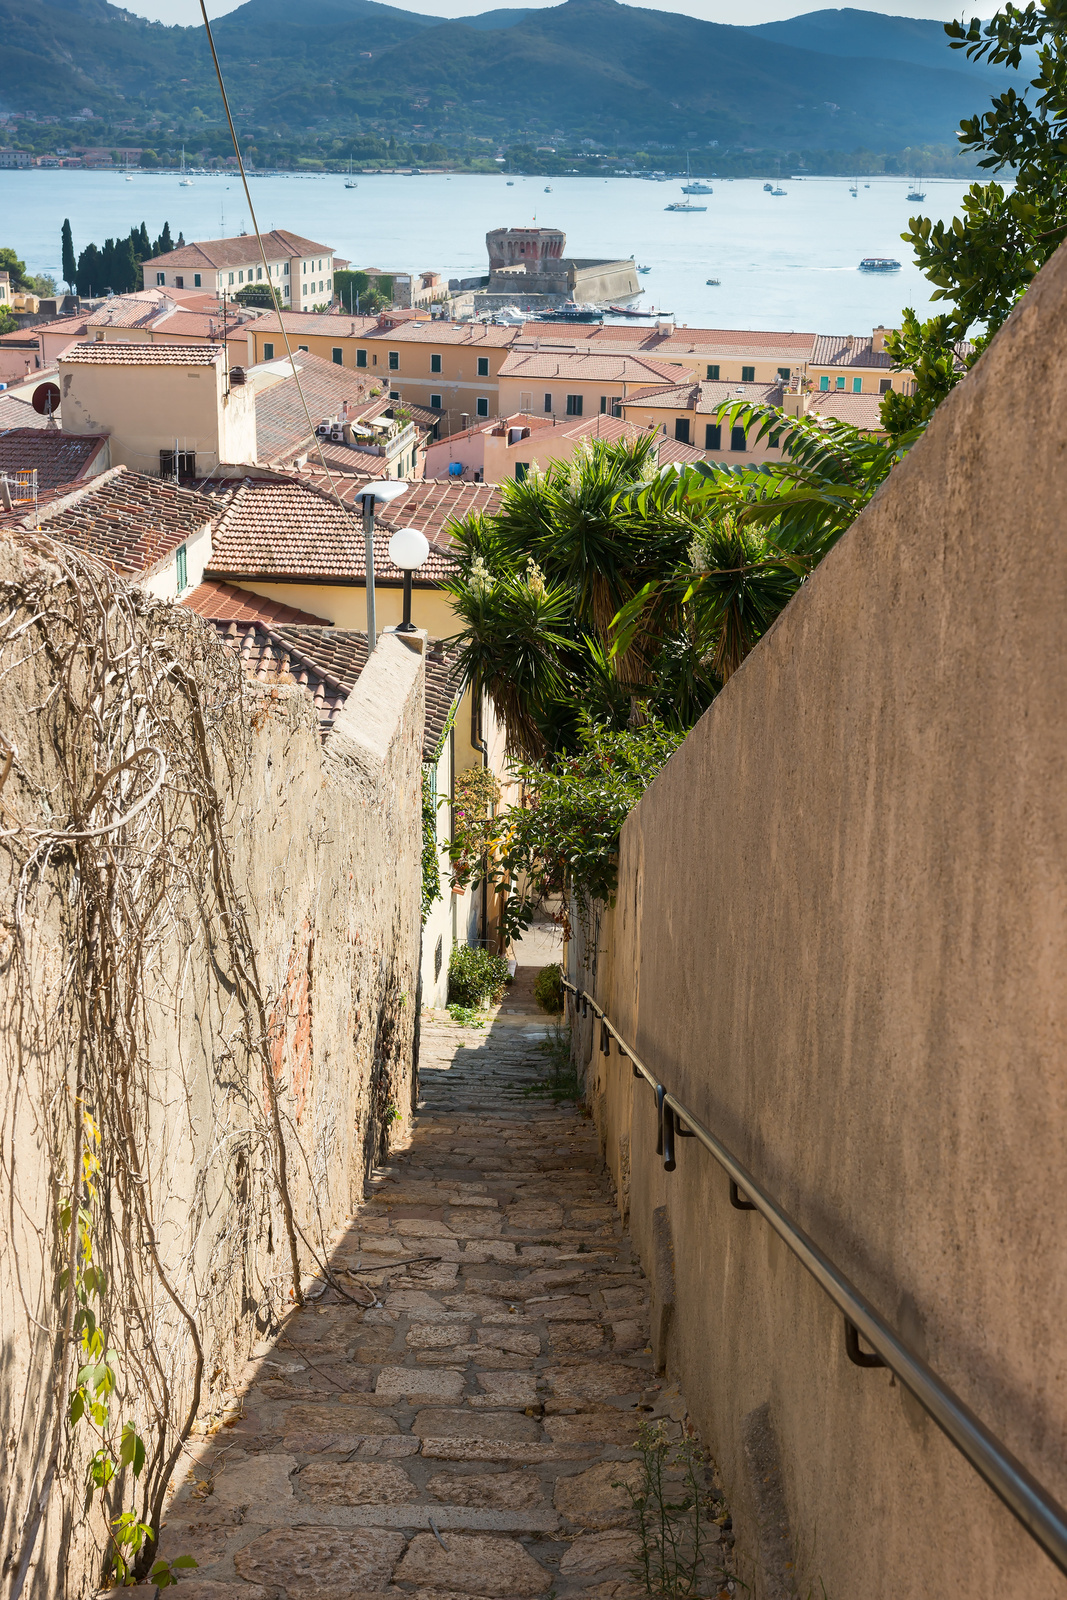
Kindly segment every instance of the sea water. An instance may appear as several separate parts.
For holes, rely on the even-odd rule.
[[[948,220],[959,212],[964,183],[926,179],[924,203],[908,202],[909,181],[900,177],[859,179],[854,198],[847,178],[783,177],[781,198],[765,192],[761,180],[712,181],[713,195],[691,197],[706,212],[670,213],[664,207],[682,197],[680,180],[573,177],[550,178],[460,175],[362,176],[347,190],[344,175],[314,176],[278,174],[249,179],[259,228],[284,228],[325,245],[354,265],[466,278],[487,271],[485,235],[491,228],[537,224],[565,230],[568,255],[634,261],[652,269],[640,278],[642,307],[659,309],[692,326],[864,334],[877,324],[895,325],[905,305],[928,313],[931,290],[899,236],[913,214]],[[70,217],[76,251],[145,222],[153,239],[167,220],[174,238],[210,239],[252,230],[249,208],[237,174],[195,175],[191,187],[180,187],[178,175],[87,171],[29,169],[0,171],[0,242],[13,246],[32,272],[48,272],[61,279],[61,222]],[[899,259],[901,271],[883,275],[859,271],[859,261],[872,255]]]

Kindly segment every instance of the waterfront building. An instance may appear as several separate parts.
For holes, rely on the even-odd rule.
[[[567,349],[511,349],[499,370],[499,410],[506,415],[514,412],[575,419],[599,414],[618,415],[630,395],[643,388],[679,382],[686,375],[678,364],[641,355]]]
[[[296,308],[305,309],[333,300],[334,249],[278,228],[262,235],[267,264],[265,271],[255,235],[243,234],[233,238],[190,243],[142,263],[144,287],[216,290],[234,295],[242,286],[270,280],[283,301]]]

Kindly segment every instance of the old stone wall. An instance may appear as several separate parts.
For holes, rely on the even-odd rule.
[[[423,720],[422,657],[385,635],[323,745],[314,709],[296,684],[250,685],[198,617],[123,590],[130,627],[85,627],[91,581],[100,584],[107,618],[115,616],[106,578],[47,545],[38,554],[0,545],[5,621],[0,639],[3,1056],[0,1060],[0,1143],[4,1196],[0,1266],[5,1594],[13,1580],[57,1436],[60,1461],[22,1592],[41,1597],[91,1593],[100,1583],[105,1508],[82,1514],[84,1462],[101,1441],[87,1425],[55,1431],[82,1360],[77,1337],[66,1338],[68,1238],[61,1216],[82,1151],[96,1155],[99,1172],[76,1188],[107,1288],[82,1297],[107,1330],[119,1383],[106,1433],[133,1419],[150,1447],[143,1486],[174,1446],[192,1399],[202,1350],[198,1430],[219,1426],[239,1370],[295,1296],[286,1209],[290,1211],[302,1286],[314,1294],[336,1235],[360,1204],[367,1169],[382,1159],[410,1120],[420,932],[420,773]],[[163,790],[137,814],[137,790],[114,799],[122,774],[102,775],[94,717],[166,756]],[[73,723],[56,708],[82,694],[106,645],[118,664]],[[106,1516],[139,1504],[129,1473],[112,1485]],[[144,649],[128,686],[117,644],[137,631]],[[55,651],[85,629],[85,648],[63,659],[73,687],[57,682]],[[129,818],[94,843],[87,834],[111,816]],[[104,877],[96,900],[85,889],[94,872]],[[203,744],[207,778],[188,753]]]
[[[624,1036],[1060,1503],[1067,1503],[1064,1148],[1067,1137],[1067,724],[1067,549],[1063,533],[1067,493],[1067,250],[1061,249],[917,445],[738,672],[634,810],[623,831],[618,898],[578,963]],[[681,1140],[673,1175],[658,1162],[652,1097],[619,1056],[597,1054],[589,1020],[579,1029],[604,1149],[656,1291],[653,1339],[719,1458],[740,1526],[763,1530],[748,1552],[756,1595],[825,1594],[831,1599],[1050,1600],[1067,1594],[1066,1580],[900,1385],[847,1359],[842,1318],[759,1215],[731,1208],[726,1175],[692,1140]]]

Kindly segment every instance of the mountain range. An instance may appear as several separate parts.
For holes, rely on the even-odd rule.
[[[453,140],[457,135],[539,139],[586,137],[607,144],[636,142],[877,151],[953,140],[960,117],[973,114],[1017,75],[972,64],[949,48],[941,23],[856,10],[826,10],[760,26],[732,26],[601,0],[573,0],[539,11],[492,11],[473,18],[439,21],[370,0],[321,0],[307,11],[288,0],[249,0],[214,23],[215,36],[237,120],[246,134],[329,128]],[[203,30],[151,23],[102,0],[0,0],[0,109],[67,116],[87,107],[107,118],[218,120],[218,96]]]

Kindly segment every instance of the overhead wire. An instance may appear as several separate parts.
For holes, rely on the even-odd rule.
[[[332,495],[340,509],[354,516],[354,508],[346,504],[338,491],[322,450],[322,444],[313,424],[289,337],[284,324],[278,292],[270,276],[270,270],[248,183],[245,167],[231,112],[223,76],[204,0],[199,0],[200,8],[241,179],[267,282],[278,318],[278,322],[304,414]]]

